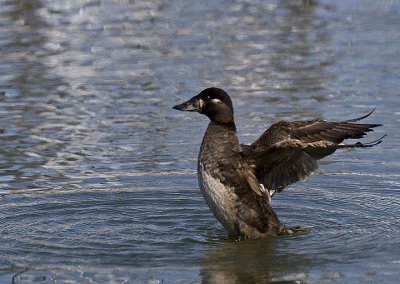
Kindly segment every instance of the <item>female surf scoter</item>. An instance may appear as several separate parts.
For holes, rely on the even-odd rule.
[[[244,145],[239,143],[235,124],[233,107],[230,97],[224,90],[217,88],[207,88],[198,95],[183,103],[172,108],[182,111],[194,111],[206,115],[210,120],[201,145],[198,160],[198,179],[200,188],[206,202],[215,216],[222,224],[232,237],[238,238],[257,239],[272,236],[284,235],[305,230],[301,227],[289,228],[281,224],[270,204],[272,195],[276,192],[280,192],[286,187],[291,184],[304,179],[318,168],[317,160],[329,155],[342,148],[358,148],[371,147],[381,143],[383,137],[370,143],[340,144],[345,139],[357,139],[361,138],[380,124],[366,124],[354,123],[369,116],[372,112],[360,118],[336,122],[329,122],[324,120],[296,121],[292,122],[282,121],[272,125],[251,145]]]

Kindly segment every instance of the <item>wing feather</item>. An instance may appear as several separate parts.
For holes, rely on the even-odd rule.
[[[375,127],[380,126],[380,124],[363,124],[355,122],[367,117],[373,112],[367,115],[351,120],[335,122],[328,122],[320,119],[307,121],[300,121],[290,122],[282,121],[273,125],[264,132],[255,142],[250,145],[242,145],[242,154],[247,160],[253,169],[259,182],[267,189],[271,191],[275,190],[279,192],[289,185],[298,181],[303,180],[313,173],[318,167],[318,160],[333,153],[338,149],[343,148],[349,148],[370,147],[378,144],[382,142],[383,137],[375,141],[369,143],[363,144],[359,142],[347,145],[339,144],[346,139],[359,139],[363,137]]]

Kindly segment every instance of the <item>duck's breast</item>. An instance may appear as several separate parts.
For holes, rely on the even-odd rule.
[[[213,175],[206,170],[203,164],[199,161],[198,168],[198,177],[200,189],[205,200],[214,215],[231,234],[235,234],[237,230],[237,208],[236,204],[237,200],[237,196],[232,188],[222,183],[220,178],[214,177],[218,175],[218,171],[216,169],[213,173]]]

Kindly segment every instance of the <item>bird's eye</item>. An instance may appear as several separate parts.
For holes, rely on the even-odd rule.
[[[211,99],[212,98],[208,95],[208,97],[207,95],[205,99],[207,100],[205,101],[210,101]]]

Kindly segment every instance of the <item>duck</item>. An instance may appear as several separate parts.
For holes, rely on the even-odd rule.
[[[374,141],[367,143],[342,144],[345,139],[359,139],[363,137],[381,124],[366,124],[357,122],[370,116],[374,110],[368,114],[354,119],[341,121],[328,121],[321,119],[298,121],[280,121],[267,128],[256,141],[249,145],[240,144],[234,119],[234,111],[231,98],[222,88],[210,87],[183,103],[173,106],[174,110],[196,112],[206,116],[210,121],[205,132],[198,155],[197,172],[199,187],[206,203],[215,217],[227,231],[229,236],[238,239],[257,239],[287,235],[306,231],[306,227],[300,226],[288,227],[282,224],[271,205],[272,196],[283,191],[287,187],[310,176],[318,167],[318,160],[332,154],[338,149],[351,148],[366,148],[375,146],[381,143],[384,136]]]

